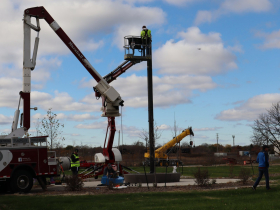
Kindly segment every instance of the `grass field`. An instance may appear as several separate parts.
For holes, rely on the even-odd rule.
[[[17,195],[0,195],[0,209],[3,210],[24,210],[26,209],[31,210],[36,209],[45,210],[57,210],[94,209],[112,209],[116,210],[120,209],[124,210],[137,209],[166,209],[170,210],[174,209],[179,210],[201,210],[205,209],[210,210],[214,209],[217,210],[240,210],[238,209],[247,210],[280,209],[280,204],[279,200],[280,192],[280,186],[273,187],[273,189],[268,191],[264,187],[259,188],[255,191],[248,189],[222,190],[209,191],[177,192],[151,193],[114,194],[116,195],[92,195],[70,196],[39,196]]]
[[[200,166],[201,170],[206,169],[208,169],[211,178],[229,178],[230,176],[230,167],[228,166],[210,166],[208,167],[201,167]],[[238,177],[241,168],[249,168],[251,172],[252,175],[254,170],[254,175],[258,175],[258,166],[256,165],[253,166],[253,171],[251,166],[250,165],[242,166],[236,165],[238,166],[233,166],[233,175],[234,177]],[[176,170],[183,176],[193,177],[194,172],[197,170],[197,167],[184,167],[182,172],[182,167],[181,167]],[[269,169],[269,171],[270,175],[277,174],[279,175],[277,176],[271,176],[271,179],[280,179],[280,165],[271,165]],[[144,168],[142,167],[131,167],[132,169],[141,173],[144,173]],[[157,173],[165,173],[166,169],[165,167],[157,167],[156,170]],[[168,166],[167,170],[167,174],[168,173],[172,172],[173,168]],[[147,167],[146,166],[146,170],[147,174],[149,172],[149,168]]]
[[[280,196],[280,186],[278,181],[271,185],[272,190],[267,190],[263,187],[257,188],[257,191],[242,188],[231,190],[209,190],[201,191],[179,192],[161,192],[141,193],[119,194],[93,195],[65,196],[67,195],[60,196],[34,195],[0,195],[0,210],[10,210],[38,209],[42,210],[46,209],[50,210],[57,209],[61,210],[65,209],[69,210],[76,209],[112,209],[116,210],[120,209],[124,210],[135,209],[177,209],[198,210],[205,209],[209,210],[214,209],[228,210],[239,209],[245,210],[272,209],[280,209],[280,202],[278,201]],[[229,166],[220,166],[216,167],[212,166],[210,167],[200,167],[203,169],[208,169],[212,178],[229,177]],[[272,179],[280,179],[280,165],[272,165],[269,170]],[[183,175],[192,177],[197,167],[184,167],[183,171]],[[238,176],[239,171],[243,166],[234,166],[233,171],[234,176]],[[144,167],[132,167],[135,171],[144,172]],[[157,167],[157,173],[165,172],[166,168]],[[255,175],[257,173],[258,167],[254,166]],[[168,172],[172,172],[172,167],[168,167]],[[146,167],[146,172],[150,169]],[[251,166],[244,166],[247,167],[251,169]]]

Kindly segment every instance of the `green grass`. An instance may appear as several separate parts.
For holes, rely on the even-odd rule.
[[[235,210],[244,209],[249,210],[276,209],[280,209],[280,204],[279,200],[280,194],[280,186],[278,186],[269,191],[264,188],[259,188],[255,191],[248,189],[204,191],[202,192],[197,191],[187,192],[174,192],[152,193],[139,193],[121,194],[99,195],[67,196],[32,196],[0,195],[0,209],[5,210],[9,209],[14,210],[18,209],[23,210],[27,209],[30,210],[36,209],[45,210],[55,210],[94,209],[102,210],[103,209],[125,210],[136,209],[150,209],[155,210],[159,209],[194,210],[201,210],[205,209],[209,210],[214,209],[218,210],[220,209]]]
[[[208,167],[201,167],[200,166],[201,170],[206,169],[208,169],[211,178],[220,178],[224,177],[225,178],[229,178],[230,176],[229,166],[210,166]],[[253,171],[250,165],[245,165],[247,166],[234,166],[233,169],[233,175],[234,177],[238,177],[241,168],[245,167],[250,169],[251,170],[251,174],[253,174],[254,169],[254,175],[258,175],[258,167],[257,165],[253,165]],[[186,176],[193,177],[194,172],[197,170],[197,167],[184,167],[183,170],[183,174],[182,172],[182,168],[180,167],[176,170],[181,173],[182,176]],[[280,165],[271,165],[269,169],[269,171],[270,175],[277,174],[279,174],[279,176],[273,177],[272,175],[270,179],[280,179],[280,170]],[[157,173],[165,173],[166,169],[165,167],[157,167],[156,170]],[[141,173],[144,173],[144,168],[142,167],[131,167],[132,169],[137,171]],[[168,173],[171,173],[173,169],[172,167],[168,167],[167,170]],[[146,167],[146,171],[148,174],[149,170],[149,167]]]

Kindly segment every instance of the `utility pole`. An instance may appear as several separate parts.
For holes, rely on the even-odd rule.
[[[232,135],[233,139],[233,146],[235,146],[235,141],[234,143],[235,135]]]
[[[154,159],[155,154],[154,153],[155,140],[154,139],[154,123],[153,104],[153,87],[152,68],[152,61],[151,59],[147,61],[147,70],[148,96],[148,106],[149,132],[150,150],[150,173],[154,173],[155,172]]]
[[[219,134],[217,132],[217,154],[218,152],[218,141],[219,135],[218,137]]]

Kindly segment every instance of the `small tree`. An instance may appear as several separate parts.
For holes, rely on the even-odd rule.
[[[194,174],[195,179],[195,183],[199,186],[206,186],[210,184],[210,178],[209,180],[210,175],[208,169],[201,170],[200,168],[196,168],[198,169],[194,172],[193,176]]]
[[[256,120],[255,121],[252,127],[253,131],[253,135],[251,139],[252,143],[256,145],[271,144],[275,146],[280,152],[280,144],[279,140],[280,130],[280,102],[273,104],[272,103],[272,107],[268,110],[267,109],[267,113],[260,114],[258,119]]]
[[[39,131],[41,135],[45,135],[49,136],[49,141],[50,139],[49,146],[50,144],[50,149],[53,149],[53,145],[58,146],[61,144],[59,140],[63,141],[64,140],[65,140],[63,136],[61,139],[60,135],[63,133],[62,129],[64,126],[64,124],[61,124],[57,118],[56,120],[57,115],[52,112],[50,107],[50,109],[47,112],[47,117],[44,117],[44,118],[41,123],[41,126]]]
[[[149,131],[148,131],[144,129],[143,129],[139,135],[139,138],[145,141],[147,145],[148,148],[150,144],[149,137]],[[154,140],[155,145],[157,144],[157,140],[161,137],[162,131],[158,129],[160,128],[158,127],[156,122],[154,122]]]

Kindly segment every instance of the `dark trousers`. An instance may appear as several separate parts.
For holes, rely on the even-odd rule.
[[[148,37],[146,41],[146,39],[142,39],[142,56],[151,55],[150,49],[151,51],[150,47],[151,39],[149,38]]]
[[[72,175],[75,176],[73,175],[78,175],[79,167],[71,167]]]
[[[257,186],[262,178],[263,174],[264,174],[266,181],[266,187],[267,189],[271,188],[269,186],[269,179],[268,168],[262,169],[259,168],[259,175],[254,185],[252,186],[256,187],[257,187]]]

